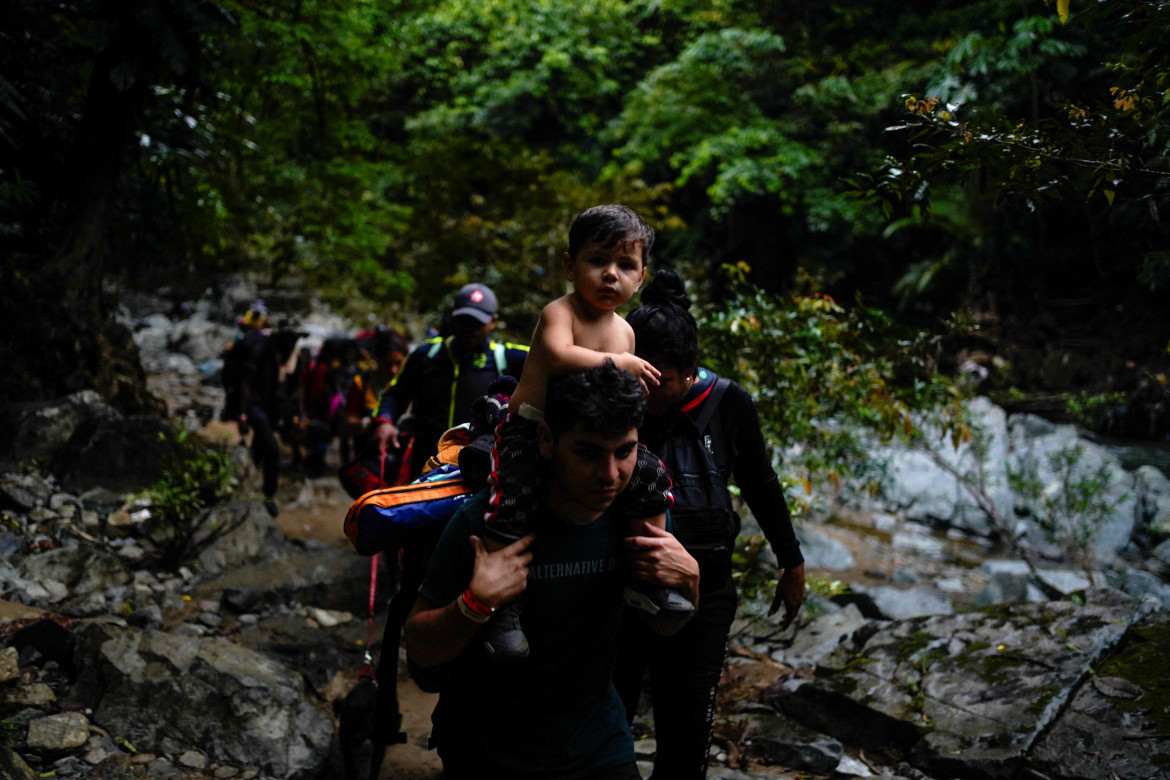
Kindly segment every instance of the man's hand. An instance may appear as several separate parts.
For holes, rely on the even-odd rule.
[[[615,360],[615,366],[633,375],[641,384],[644,392],[648,393],[651,387],[657,387],[660,383],[659,379],[661,372],[648,362],[631,353],[622,353]]]
[[[482,539],[473,535],[468,538],[475,551],[475,562],[469,587],[473,596],[481,603],[493,609],[497,608],[523,592],[527,584],[528,566],[533,556],[527,549],[536,536],[530,534],[503,548],[493,552],[487,550]]]
[[[780,628],[785,629],[791,624],[796,617],[804,599],[805,587],[804,563],[797,566],[789,568],[783,571],[778,581],[775,595],[768,613],[769,616],[774,615],[783,603],[785,609]]]
[[[376,440],[378,444],[378,448],[381,453],[385,453],[390,446],[396,449],[399,447],[398,430],[392,422],[388,420],[382,420],[375,432]]]
[[[697,596],[699,576],[699,564],[686,550],[673,534],[646,522],[643,526],[643,535],[627,537],[623,543],[630,552],[631,572],[635,578],[679,589],[685,593],[693,590]]]

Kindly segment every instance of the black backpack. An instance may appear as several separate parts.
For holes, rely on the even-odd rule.
[[[718,466],[727,463],[721,428],[716,413],[720,401],[730,384],[730,379],[718,377],[695,418],[682,415],[656,454],[661,458],[672,478],[675,502],[670,511],[673,533],[701,565],[701,583],[720,587],[730,573],[731,554],[740,524],[733,507],[730,493]]]

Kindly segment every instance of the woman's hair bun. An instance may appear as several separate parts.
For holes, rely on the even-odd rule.
[[[640,297],[643,305],[661,305],[672,304],[688,311],[692,304],[686,292],[684,281],[678,273],[672,270],[657,270],[642,292]]]

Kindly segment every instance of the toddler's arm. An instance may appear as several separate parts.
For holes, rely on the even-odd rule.
[[[631,353],[634,345],[632,332],[623,320],[616,318],[619,327],[624,329],[618,335],[618,339],[626,347],[626,351],[614,352],[596,350],[577,344],[574,338],[572,312],[558,301],[546,306],[543,310],[533,335],[532,354],[542,356],[547,365],[549,374],[553,375],[601,365],[608,358],[619,368],[630,373],[638,379],[645,389],[659,384],[660,372],[648,362]]]

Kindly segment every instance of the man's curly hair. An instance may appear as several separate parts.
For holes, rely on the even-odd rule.
[[[570,372],[552,377],[548,383],[544,417],[554,437],[558,437],[572,428],[579,420],[588,432],[599,434],[608,439],[619,437],[641,424],[646,411],[646,401],[642,386],[633,375],[618,368],[608,358],[602,366]]]

